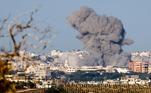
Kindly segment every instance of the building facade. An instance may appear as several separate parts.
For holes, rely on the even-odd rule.
[[[134,72],[143,73],[148,73],[149,71],[149,62],[145,62],[137,61],[132,61],[130,62],[129,62],[128,66],[130,71]]]

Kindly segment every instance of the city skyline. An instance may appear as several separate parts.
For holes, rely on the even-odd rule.
[[[57,1],[49,0],[42,1],[40,0],[31,0],[21,1],[19,0],[11,1],[6,0],[1,2],[0,6],[1,16],[0,14],[0,19],[4,17],[4,16],[8,16],[10,15],[11,17],[21,15],[19,14],[24,14],[25,12],[29,12],[35,9],[39,9],[39,11],[36,15],[36,20],[44,22],[46,24],[50,24],[55,32],[55,37],[53,40],[51,49],[57,49],[61,50],[66,51],[74,49],[83,49],[83,46],[81,42],[77,39],[76,40],[76,35],[78,34],[69,24],[67,20],[67,17],[82,6],[87,6],[95,10],[98,15],[101,15],[114,16],[120,19],[123,23],[125,29],[127,33],[126,37],[130,38],[134,40],[134,44],[130,46],[126,46],[123,50],[130,51],[137,51],[150,50],[151,45],[149,44],[151,31],[150,33],[151,28],[149,27],[151,19],[148,18],[151,16],[151,14],[149,11],[151,8],[151,6],[149,5],[151,1],[148,0],[144,1],[139,1],[135,0],[131,1],[130,0],[126,1],[121,1],[119,0],[115,1],[111,1],[107,0],[107,1],[102,0],[98,1],[93,1],[89,0],[85,1],[71,1],[67,0],[65,1],[61,1],[55,0]]]

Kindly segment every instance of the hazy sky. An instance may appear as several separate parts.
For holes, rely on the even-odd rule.
[[[151,0],[0,0],[0,19],[5,16],[16,16],[22,14],[26,12],[30,12],[30,11],[38,8],[40,10],[39,11],[36,15],[36,19],[34,20],[39,20],[45,24],[48,24],[52,26],[56,32],[55,34],[55,38],[53,40],[51,49],[69,50],[76,49],[82,49],[83,47],[81,42],[77,39],[76,38],[77,31],[74,30],[69,24],[67,20],[67,17],[73,12],[77,10],[82,6],[87,6],[93,8],[97,13],[98,14],[102,15],[115,16],[122,20],[123,23],[128,37],[134,40],[135,42],[133,45],[124,47],[125,51],[136,51],[151,50]]]

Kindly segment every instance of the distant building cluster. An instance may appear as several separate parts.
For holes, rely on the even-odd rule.
[[[117,67],[109,66],[105,67],[99,66],[78,66],[78,62],[79,62],[83,59],[84,55],[88,55],[89,54],[85,51],[77,50],[73,51],[63,52],[58,50],[54,50],[52,51],[46,55],[37,55],[33,53],[30,53],[26,51],[20,51],[20,57],[15,57],[12,61],[12,69],[17,72],[24,72],[29,75],[33,75],[38,79],[42,79],[46,77],[50,77],[51,75],[50,73],[53,71],[62,71],[66,73],[70,73],[78,71],[93,71],[104,70],[106,72],[112,72],[127,73],[129,72],[128,68],[124,67]]]
[[[104,73],[112,73],[116,75],[118,73],[126,74],[130,74],[134,72],[141,73],[151,73],[151,52],[137,52],[131,53],[131,60],[132,61],[128,62],[128,66],[123,67],[111,66],[102,67],[104,66],[79,66],[79,64],[78,63],[82,61],[85,55],[89,55],[87,51],[76,50],[64,52],[57,50],[52,50],[46,55],[39,55],[25,51],[20,51],[20,57],[14,57],[11,63],[12,63],[12,68],[14,72],[12,73],[15,73],[12,79],[11,75],[7,77],[11,77],[11,80],[16,81],[26,81],[28,77],[29,78],[33,78],[35,80],[44,80],[51,79],[54,73],[55,74],[59,74],[54,78],[65,78],[65,76],[58,76],[59,75],[63,72],[63,73],[67,74],[71,74],[75,72],[81,71],[82,72],[97,72],[101,75]],[[105,80],[104,79],[103,84],[116,84],[120,82],[122,84],[145,84],[151,81],[140,80],[139,75],[137,76],[128,75],[123,77],[119,80]],[[91,81],[87,83],[92,83]],[[100,83],[102,83],[101,80]],[[61,73],[57,73],[60,72],[61,72]]]
[[[56,50],[52,50],[49,54],[53,59],[54,57],[54,62],[52,63],[57,64],[64,64],[65,63],[72,67],[77,67],[81,66],[81,65],[83,61],[81,60],[83,60],[85,55],[89,55],[89,53],[87,51],[75,50],[63,52],[63,51]]]
[[[47,55],[37,55],[33,53],[30,53],[26,51],[20,51],[20,53],[21,57],[15,57],[12,61],[12,68],[14,71],[19,72],[21,71],[26,73],[26,74],[34,76],[34,78],[41,79],[45,78],[46,77],[51,77],[51,72],[54,71],[61,71],[66,73],[70,73],[80,71],[98,71],[102,70],[102,71],[114,73],[114,72],[123,73],[135,72],[140,73],[151,73],[151,60],[150,55],[151,57],[151,52],[135,52],[131,54],[131,60],[128,64],[128,67],[118,67],[108,66],[104,67],[100,66],[80,66],[79,67],[78,62],[82,62],[81,61],[85,55],[89,55],[87,51],[76,50],[65,52],[64,52],[57,50],[52,50],[54,51],[50,51]]]
[[[151,52],[149,51],[144,51],[142,52],[137,52],[131,53],[131,60],[128,64],[128,67],[130,71],[141,73],[151,73]]]

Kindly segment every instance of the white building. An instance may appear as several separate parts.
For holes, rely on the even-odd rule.
[[[28,74],[34,74],[35,76],[36,77],[40,79],[42,79],[46,77],[49,72],[49,70],[48,65],[43,63],[39,63],[39,65],[31,65],[27,68],[25,72]]]
[[[128,68],[114,68],[116,69],[118,73],[129,73],[129,72]]]
[[[77,70],[86,71],[94,71],[99,70],[103,68],[102,66],[82,66]]]

